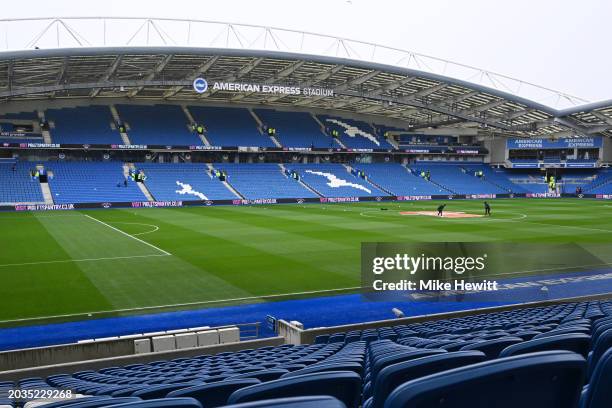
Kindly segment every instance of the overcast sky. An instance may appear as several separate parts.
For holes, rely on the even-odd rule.
[[[11,0],[2,2],[2,18],[58,16],[139,16],[185,18],[226,21],[266,25],[317,32],[392,46],[475,66],[551,88],[593,101],[612,99],[612,55],[610,51],[612,0],[334,0],[147,0]]]

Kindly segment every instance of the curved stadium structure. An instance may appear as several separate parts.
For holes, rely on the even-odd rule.
[[[14,389],[47,391],[69,390],[84,399],[56,402],[48,408],[71,404],[78,408],[132,404],[135,408],[170,406],[289,406],[369,407],[436,406],[441,400],[453,407],[473,406],[472,395],[481,394],[484,406],[603,407],[611,404],[605,388],[612,374],[612,260],[610,256],[612,180],[612,101],[593,102],[478,68],[381,45],[280,28],[207,21],[150,18],[74,17],[0,20],[5,47],[0,53],[0,304],[0,407],[37,406],[35,395],[15,396]],[[485,275],[460,272],[463,282],[495,282],[495,291],[442,286],[459,278],[440,267],[431,276],[435,286],[374,295],[365,261],[369,255],[374,242],[378,256],[407,243],[424,259],[442,243],[464,259],[474,251],[489,251],[480,259],[502,257]]]

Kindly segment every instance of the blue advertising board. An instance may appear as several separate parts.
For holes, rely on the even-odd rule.
[[[507,148],[511,150],[514,149],[562,149],[585,148],[598,148],[602,147],[602,139],[599,135],[595,137],[569,138],[549,139],[538,138],[530,139],[523,139],[513,138],[507,139]]]

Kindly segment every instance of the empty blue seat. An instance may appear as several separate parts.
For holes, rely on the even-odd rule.
[[[467,345],[460,348],[461,351],[465,351],[474,350],[482,351],[487,357],[489,359],[497,358],[502,350],[511,345],[523,342],[523,339],[519,337],[504,337],[495,339],[478,342]]]
[[[88,399],[88,401],[85,401],[74,403],[67,405],[61,405],[61,407],[80,408],[96,408],[122,404],[143,401],[137,397],[123,397],[121,398],[115,398],[93,399]],[[47,407],[47,405],[44,406]]]
[[[133,392],[132,396],[141,398],[146,400],[151,399],[163,398],[170,392],[179,389],[184,388],[191,387],[199,383],[184,383],[162,384],[152,386],[140,389],[134,392]]]
[[[107,396],[92,396],[94,397],[89,397],[70,399],[52,402],[48,403],[49,404],[40,405],[40,407],[51,408],[67,407],[76,404],[106,400],[111,398]]]
[[[221,406],[226,404],[229,397],[234,391],[250,386],[261,383],[256,379],[244,379],[235,379],[204,384],[177,390],[168,393],[167,397],[173,398],[180,397],[190,397],[199,401],[204,407],[209,408]]]
[[[300,397],[282,398],[270,400],[266,400],[230,405],[225,406],[224,408],[346,408],[345,404],[335,398],[327,396],[311,396],[307,397]]]
[[[585,334],[562,334],[543,338],[535,339],[512,345],[502,350],[499,356],[504,357],[533,352],[551,350],[565,350],[572,351],[586,357],[589,349],[590,340],[590,336]]]
[[[371,366],[371,377],[370,379],[374,382],[376,379],[378,374],[381,370],[387,366],[398,363],[404,361],[412,360],[418,358],[437,354],[446,353],[446,350],[434,349],[419,349],[421,350],[416,350],[399,353],[394,353],[387,355],[382,358],[375,360]]]
[[[326,395],[334,397],[341,401],[349,408],[358,406],[360,398],[361,377],[353,372],[336,371],[332,372],[315,373],[281,379],[247,387],[234,392],[227,401],[231,404],[267,399],[301,396],[305,396]]]
[[[612,349],[609,349],[602,355],[594,369],[590,382],[583,393],[580,403],[580,408],[609,408],[611,404],[610,390],[610,386],[612,383]]]
[[[442,407],[449,408],[509,408],[526,407],[549,408],[573,408],[578,404],[582,383],[585,373],[585,359],[578,354],[566,351],[547,351],[497,359],[453,369],[406,382],[395,389],[389,396],[385,404],[385,408],[398,408],[402,407],[419,408]]]
[[[568,326],[570,327],[559,328],[543,333],[537,335],[533,338],[535,339],[554,336],[564,334],[571,334],[578,333],[589,334],[591,329],[583,326]]]
[[[383,407],[387,396],[398,386],[405,382],[439,372],[463,366],[481,362],[486,359],[486,355],[480,351],[459,351],[442,354],[433,355],[399,363],[388,366],[381,370],[373,387],[373,394],[371,399],[363,405],[369,408],[379,408]]]
[[[590,377],[596,365],[603,354],[610,349],[612,349],[612,328],[607,330],[597,337],[597,339],[593,345],[593,349],[588,358],[589,367],[588,368],[588,377]]]
[[[293,376],[306,374],[318,372],[333,371],[352,371],[356,373],[361,376],[363,373],[363,367],[360,363],[356,362],[341,362],[333,363],[335,362],[327,363],[326,362],[315,364],[299,370],[286,373],[281,376],[281,378],[293,377]]]
[[[119,408],[202,408],[202,405],[196,400],[192,398],[163,398],[161,399],[154,399],[128,403],[116,405],[108,405],[108,407]]]
[[[268,369],[266,370],[262,370],[243,373],[238,375],[229,377],[228,379],[250,378],[254,378],[259,380],[263,382],[268,381],[274,380],[279,378],[285,374],[289,373],[289,371],[285,369]]]
[[[327,334],[322,334],[324,335],[320,335],[316,336],[315,340],[315,344],[326,344],[330,336]]]

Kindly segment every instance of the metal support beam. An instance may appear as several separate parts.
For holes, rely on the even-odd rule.
[[[23,87],[14,89],[7,91],[0,91],[0,98],[6,98],[29,95],[46,94],[56,91],[77,90],[81,89],[104,88],[109,89],[122,87],[136,87],[157,86],[161,87],[172,86],[186,86],[190,84],[190,81],[176,80],[119,80],[111,82],[99,82],[77,83],[32,87]]]
[[[302,84],[302,87],[310,87],[316,85],[316,84],[329,78],[334,74],[338,72],[344,68],[344,65],[335,65],[329,69],[317,75],[312,79]],[[278,95],[265,100],[265,103],[270,103],[275,102],[282,99],[288,95]]]
[[[235,81],[241,78],[249,73],[257,67],[265,58],[256,58],[252,60],[247,64],[242,67],[239,71],[224,78],[224,82],[230,82]],[[208,92],[201,94],[198,98],[208,98],[218,92],[217,90],[213,89],[209,89]]]
[[[151,80],[155,78],[168,64],[172,60],[173,56],[171,53],[163,58],[145,78],[145,80]],[[128,98],[132,98],[138,94],[145,87],[140,87],[133,89],[127,94]]]
[[[298,69],[306,63],[302,60],[298,60],[281,70],[271,78],[268,80],[264,81],[264,84],[269,85],[274,84],[279,81],[291,75]],[[246,92],[237,95],[229,100],[233,102],[239,101],[253,94],[255,92]]]
[[[348,89],[351,87],[362,84],[380,73],[380,71],[374,70],[355,78],[348,80],[341,84],[333,88],[335,94],[336,93]],[[328,98],[325,96],[317,96],[319,97],[309,98],[298,102],[293,105],[302,106],[309,105],[323,99]]]
[[[114,61],[102,77],[100,82],[108,82],[113,75],[114,75],[121,63],[123,58],[123,55],[118,55],[115,59]],[[91,92],[89,96],[92,98],[96,97],[100,92],[102,88],[96,88],[91,91]]]
[[[204,75],[218,60],[220,56],[213,56],[204,63],[199,66],[186,75],[185,80],[192,80],[199,76]],[[163,96],[164,100],[165,99],[172,97],[180,92],[184,87],[182,86],[176,86],[166,92]]]

